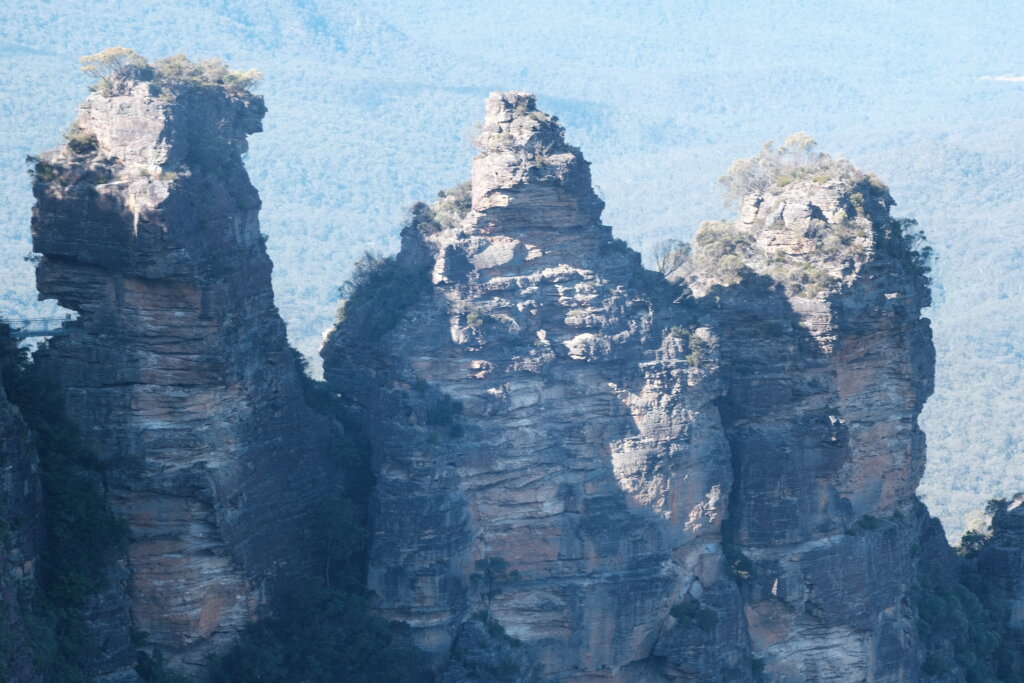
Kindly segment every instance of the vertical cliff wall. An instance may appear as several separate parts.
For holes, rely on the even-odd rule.
[[[599,221],[602,204],[591,189],[587,163],[563,138],[563,130],[524,93],[495,93],[489,97],[471,182],[414,211],[398,256],[364,270],[323,350],[326,379],[362,419],[373,442],[378,476],[369,580],[383,614],[411,623],[420,644],[436,653],[450,680],[461,680],[472,619],[492,620],[526,643],[544,675],[579,680],[828,680],[914,680],[920,663],[910,591],[915,581],[912,549],[927,519],[914,494],[924,463],[924,440],[916,419],[931,389],[933,357],[929,328],[919,311],[928,304],[927,268],[910,224],[890,218],[891,199],[883,185],[844,162],[816,154],[805,137],[740,164],[727,179],[741,206],[738,221],[704,224],[694,243],[671,255],[668,277],[642,269],[636,256]]]
[[[37,271],[39,293],[78,313],[71,335],[54,338],[36,359],[63,390],[68,412],[96,453],[108,463],[110,504],[130,525],[128,590],[132,625],[177,666],[196,669],[258,615],[277,584],[317,571],[318,560],[309,526],[310,512],[336,476],[328,457],[331,426],[305,408],[297,369],[271,292],[271,268],[257,220],[260,201],[241,163],[248,135],[259,131],[265,110],[261,97],[224,84],[154,79],[151,69],[129,69],[83,103],[66,145],[38,159],[35,169],[34,250],[43,256]]]
[[[38,458],[28,429],[17,409],[8,401],[2,380],[0,383],[0,677],[13,683],[28,683],[41,680],[33,664],[31,637],[25,625],[25,613],[29,608],[26,600],[34,592],[43,534],[43,501]],[[0,345],[14,347],[14,341],[6,337],[6,329],[0,332]],[[3,356],[0,352],[0,371],[4,370]]]
[[[729,451],[714,402],[720,392],[713,351],[696,360],[696,349],[713,347],[713,332],[697,320],[695,308],[673,303],[679,290],[641,267],[639,258],[599,221],[603,205],[591,188],[588,164],[564,139],[558,122],[535,108],[533,96],[516,92],[491,94],[474,162],[471,189],[448,193],[433,208],[420,207],[405,232],[398,260],[379,264],[382,280],[398,284],[357,289],[323,351],[326,378],[363,416],[375,450],[377,476],[369,579],[382,614],[411,623],[420,645],[444,659],[470,637],[459,625],[474,616],[500,624],[510,636],[528,643],[544,674],[568,679],[619,676],[643,681],[665,668],[690,667],[712,676],[729,669],[749,673],[737,589],[727,573],[718,541],[731,480]],[[699,648],[653,656],[665,632],[701,609],[717,623],[690,640],[718,640],[714,663],[702,661]],[[378,324],[380,309],[392,312],[386,326]]]
[[[916,422],[924,401],[931,392],[934,356],[928,323],[919,313],[930,301],[924,258],[918,251],[912,225],[890,218],[891,198],[883,185],[845,162],[814,153],[809,139],[794,136],[784,147],[739,164],[726,180],[740,200],[739,220],[704,224],[696,236],[691,257],[678,269],[717,322],[725,396],[720,404],[733,455],[735,476],[725,536],[745,564],[741,581],[755,656],[764,659],[769,677],[787,680],[907,680],[917,668],[912,612],[906,600],[914,575],[911,551],[922,522],[914,491],[925,467],[924,437]]]

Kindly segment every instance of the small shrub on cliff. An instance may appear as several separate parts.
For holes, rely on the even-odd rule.
[[[718,622],[718,615],[715,610],[702,606],[695,600],[689,598],[673,606],[670,611],[672,616],[689,628],[697,628],[708,633],[713,632]]]
[[[446,229],[454,227],[463,219],[470,210],[472,201],[471,190],[471,182],[467,181],[455,187],[438,193],[438,200],[432,208],[433,218],[439,226]]]
[[[394,256],[386,257],[368,251],[357,261],[349,278],[338,290],[342,300],[337,312],[337,321],[358,327],[361,338],[371,342],[378,340],[395,327],[404,313],[429,287],[429,273],[425,267],[413,267],[400,263]]]
[[[290,603],[280,616],[257,623],[248,629],[231,652],[210,661],[210,683],[293,683],[300,680],[309,683],[401,683],[426,682],[431,680],[422,654],[408,643],[408,626],[390,623],[370,613],[366,596],[340,590],[330,590],[321,585],[308,585],[292,592]]]
[[[72,127],[64,136],[66,140],[67,147],[75,154],[87,154],[96,150],[98,146],[98,142],[95,134],[86,132],[81,130],[76,127]]]
[[[521,576],[517,570],[510,570],[510,564],[505,558],[496,556],[486,558],[476,561],[475,566],[476,570],[470,577],[470,582],[479,592],[484,601],[483,620],[485,624],[490,625],[491,621],[491,607],[493,599],[502,592],[504,585],[509,582],[518,580]]]
[[[221,59],[217,58],[192,62],[184,54],[180,54],[156,60],[153,65],[156,84],[176,84],[194,86],[219,86],[236,91],[248,91],[262,80],[262,74],[257,70],[242,71],[229,69]]]
[[[219,58],[193,62],[182,54],[158,59],[152,64],[132,50],[124,47],[113,47],[92,55],[87,55],[80,58],[82,72],[99,79],[92,88],[106,95],[113,94],[116,85],[130,76],[150,82],[150,95],[157,96],[164,95],[166,86],[202,87],[221,87],[230,91],[242,92],[250,90],[262,80],[262,74],[257,70],[232,70]]]
[[[652,253],[656,271],[667,277],[671,277],[684,266],[691,256],[691,246],[677,239],[665,239],[655,244]]]
[[[109,94],[112,87],[114,78],[124,73],[127,68],[132,67],[140,68],[147,66],[146,60],[129,48],[123,47],[112,47],[95,54],[80,57],[81,71],[100,80],[93,87],[93,89]]]
[[[26,161],[29,165],[28,172],[34,182],[47,182],[54,179],[57,175],[57,168],[51,164],[36,157],[31,155],[26,157]]]

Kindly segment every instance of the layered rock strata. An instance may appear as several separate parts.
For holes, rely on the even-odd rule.
[[[686,359],[696,345],[712,348],[714,333],[696,320],[694,308],[674,303],[678,289],[641,267],[639,258],[599,221],[603,204],[591,188],[589,166],[577,150],[566,144],[557,121],[536,109],[533,96],[514,92],[489,97],[467,207],[450,194],[429,210],[422,208],[406,229],[392,278],[417,283],[418,291],[374,339],[365,335],[366,310],[390,305],[354,296],[323,350],[326,380],[362,414],[375,448],[377,478],[369,582],[383,615],[411,623],[420,645],[444,660],[471,616],[499,623],[509,635],[528,643],[544,675],[570,679],[642,680],[664,664],[651,658],[657,644],[678,619],[670,614],[713,593],[715,630],[725,634],[712,671],[748,669],[737,589],[726,573],[720,546],[720,529],[731,481],[729,450],[714,401],[720,392],[714,352],[698,364]],[[674,660],[667,668],[691,664]]]
[[[753,652],[772,680],[909,680],[917,669],[913,618],[907,597],[915,573],[910,550],[924,521],[914,493],[925,463],[924,438],[916,420],[932,387],[934,359],[929,324],[919,313],[930,303],[926,267],[910,224],[889,217],[893,201],[883,185],[844,162],[808,152],[785,168],[786,148],[773,157],[751,160],[774,170],[757,184],[744,177],[739,221],[704,224],[696,237],[692,256],[677,270],[716,321],[725,393],[720,405],[735,464],[725,539],[736,554]]]
[[[845,163],[810,153],[747,163],[738,222],[704,225],[693,246],[679,251],[668,278],[641,268],[638,258],[600,222],[601,202],[592,191],[587,163],[529,94],[492,93],[469,188],[446,193],[431,207],[417,207],[396,259],[383,261],[344,305],[344,318],[323,346],[326,381],[347,400],[373,442],[378,483],[374,499],[370,581],[382,614],[407,622],[441,666],[455,652],[448,672],[465,669],[462,640],[480,631],[474,620],[500,624],[509,635],[525,642],[544,676],[562,680],[793,680],[913,680],[918,666],[910,588],[915,574],[910,549],[926,520],[913,495],[925,461],[917,414],[931,390],[933,355],[927,321],[919,314],[929,301],[925,265],[907,225],[889,217],[891,198],[881,184]]]
[[[176,667],[199,671],[208,653],[222,649],[259,614],[276,586],[317,571],[318,561],[308,524],[311,511],[337,476],[327,456],[332,427],[304,405],[297,366],[272,298],[271,269],[258,223],[260,200],[241,163],[249,135],[262,129],[263,99],[243,90],[206,83],[153,83],[142,69],[112,79],[106,93],[95,92],[81,106],[67,145],[40,158],[35,169],[34,250],[43,256],[37,271],[39,294],[79,313],[71,334],[55,338],[36,358],[65,393],[67,409],[94,451],[108,463],[110,502],[130,527],[127,589],[132,625]]]

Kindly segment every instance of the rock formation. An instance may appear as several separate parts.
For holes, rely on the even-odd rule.
[[[704,224],[696,236],[692,257],[677,270],[716,319],[725,392],[721,402],[723,422],[733,452],[734,479],[726,529],[727,540],[746,564],[741,582],[754,657],[764,660],[769,677],[781,680],[904,680],[917,666],[912,612],[905,599],[915,577],[911,553],[923,519],[914,493],[924,468],[924,438],[916,419],[932,387],[934,357],[928,322],[919,312],[930,303],[925,267],[910,224],[890,218],[892,199],[883,185],[844,161],[813,154],[807,141],[795,135],[784,147],[754,159],[755,169],[735,169],[728,179],[741,204],[739,221]]]
[[[492,93],[468,192],[462,187],[415,211],[396,259],[378,264],[373,288],[356,286],[323,350],[326,380],[353,406],[374,444],[377,474],[369,580],[382,614],[411,624],[421,646],[435,653],[439,666],[461,671],[461,641],[477,619],[496,624],[527,645],[544,675],[566,680],[749,680],[763,672],[773,680],[906,680],[917,666],[912,611],[906,604],[914,572],[910,549],[923,515],[913,494],[925,462],[917,415],[931,389],[932,353],[927,321],[919,317],[929,298],[925,270],[906,225],[888,217],[892,201],[880,183],[848,166],[801,148],[802,159],[748,162],[738,223],[705,225],[692,248],[679,251],[669,279],[651,271],[599,220],[603,205],[591,189],[588,165],[529,94]],[[781,179],[786,160],[800,177]]]
[[[451,196],[407,227],[396,268],[425,274],[418,295],[379,338],[367,339],[359,312],[368,305],[354,297],[323,351],[327,382],[361,408],[379,460],[369,581],[384,615],[412,623],[424,648],[445,657],[463,622],[482,609],[513,637],[531,644],[546,674],[611,672],[648,658],[674,606],[724,574],[719,547],[721,521],[730,486],[729,453],[714,402],[719,393],[713,354],[699,366],[687,362],[688,342],[670,329],[693,329],[694,338],[711,344],[712,332],[696,323],[693,308],[675,304],[676,289],[643,269],[638,258],[599,221],[603,204],[591,190],[589,169],[578,150],[567,145],[557,121],[535,109],[533,96],[522,93],[492,94],[473,167],[472,196],[464,216]],[[492,588],[487,566],[492,561],[507,562],[518,578],[495,577],[503,586]],[[739,664],[743,649],[720,653],[730,664]],[[722,629],[732,628],[738,616],[735,604]],[[731,582],[721,600],[738,597]]]
[[[271,269],[258,223],[259,198],[241,163],[248,135],[261,130],[263,99],[230,84],[159,80],[148,67],[124,70],[84,102],[65,146],[38,159],[35,169],[34,250],[43,255],[37,271],[39,293],[78,313],[73,334],[54,338],[36,360],[65,392],[67,410],[95,452],[108,464],[110,504],[130,525],[127,589],[120,592],[121,604],[130,608],[131,624],[178,669],[199,670],[208,654],[223,648],[258,615],[278,584],[316,571],[318,560],[309,525],[310,512],[337,477],[328,455],[332,426],[305,407],[295,359],[272,298]],[[133,663],[122,658],[107,669],[126,671]]]
[[[655,273],[600,220],[604,204],[591,188],[589,165],[530,94],[509,91],[490,95],[470,181],[414,208],[397,256],[360,262],[322,353],[327,384],[373,452],[368,585],[379,615],[406,623],[442,681],[876,681],[965,680],[977,642],[998,671],[1020,671],[1024,596],[1024,509],[1019,498],[996,509],[992,537],[960,560],[914,494],[926,459],[918,416],[932,389],[934,357],[928,320],[927,256],[911,223],[890,216],[893,200],[880,180],[814,150],[801,134],[734,165],[722,183],[740,207],[737,220],[704,223],[693,241],[667,254]],[[35,160],[33,233],[40,295],[77,312],[77,321],[35,355],[35,369],[55,383],[74,427],[105,464],[102,490],[131,532],[125,554],[109,565],[106,589],[84,604],[89,674],[99,681],[131,681],[139,632],[179,671],[202,676],[207,655],[222,651],[284,592],[325,571],[318,513],[343,476],[334,453],[341,428],[306,406],[300,370],[272,300],[270,266],[258,224],[259,199],[241,163],[248,135],[260,130],[264,103],[221,66],[207,71],[173,59],[165,71],[132,61],[86,100],[64,146]],[[1,661],[10,680],[35,681],[18,586],[32,583],[46,514],[32,436],[0,388],[0,447],[5,534],[0,535]],[[947,613],[978,619],[969,636],[940,624]]]
[[[13,683],[28,683],[40,680],[32,661],[31,640],[25,626],[26,594],[30,594],[35,583],[43,532],[43,504],[38,459],[29,431],[16,408],[9,402],[0,380],[0,677]],[[13,340],[0,336],[0,344],[13,344]]]

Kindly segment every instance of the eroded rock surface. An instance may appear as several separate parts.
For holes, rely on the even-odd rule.
[[[599,221],[603,204],[591,188],[588,165],[552,118],[536,109],[533,96],[516,92],[491,94],[474,165],[469,207],[450,194],[407,226],[393,278],[415,283],[419,291],[376,338],[364,334],[367,311],[390,305],[383,296],[372,305],[357,295],[346,306],[345,319],[327,340],[324,350],[326,380],[362,412],[378,458],[369,582],[383,614],[412,624],[420,645],[446,659],[461,622],[483,609],[512,636],[527,644],[545,676],[584,680],[624,677],[641,680],[650,672],[690,664],[650,660],[656,645],[677,620],[669,613],[677,604],[698,601],[708,589],[722,592],[715,630],[739,632],[739,601],[720,549],[720,530],[731,481],[729,450],[714,401],[720,392],[713,352],[699,364],[687,359],[694,337],[711,348],[714,332],[698,323],[693,307],[674,303],[679,289],[640,267],[640,259]],[[748,667],[741,639],[722,643],[708,679],[723,669]],[[508,568],[491,577],[491,561],[507,561]]]
[[[417,207],[397,258],[378,264],[373,286],[356,287],[323,350],[327,380],[361,418],[374,444],[377,475],[369,581],[383,615],[408,622],[442,668],[464,623],[486,614],[529,648],[545,677],[563,680],[787,680],[914,680],[919,663],[909,591],[915,574],[911,548],[925,520],[914,494],[924,464],[924,441],[916,418],[931,389],[933,357],[928,322],[919,316],[928,299],[926,268],[908,224],[891,219],[889,193],[878,181],[846,164],[802,149],[792,177],[755,167],[736,222],[706,224],[666,277],[640,268],[639,259],[600,222],[601,202],[591,190],[588,165],[529,94],[492,93],[469,186],[444,193],[432,207]]]
[[[725,536],[736,556],[753,650],[771,680],[909,680],[917,669],[913,616],[906,599],[915,574],[911,553],[921,522],[915,492],[925,464],[924,437],[916,422],[924,401],[931,392],[934,358],[928,321],[919,312],[930,303],[925,266],[910,225],[889,217],[892,200],[883,185],[843,161],[811,154],[784,176],[779,170],[742,195],[739,221],[704,224],[696,237],[692,256],[678,271],[716,321],[725,395],[720,405],[736,468]]]
[[[132,625],[180,669],[200,671],[208,654],[224,647],[261,612],[276,586],[313,571],[318,561],[308,523],[310,511],[337,476],[327,456],[331,427],[303,404],[298,370],[271,292],[271,267],[257,221],[260,202],[241,161],[248,135],[261,130],[262,97],[216,85],[157,86],[130,75],[114,83],[109,94],[94,93],[82,104],[69,144],[40,158],[35,170],[34,250],[43,255],[37,271],[39,294],[79,313],[73,334],[55,338],[37,358],[65,393],[68,412],[95,451],[109,463],[111,504],[131,529],[126,578]]]

